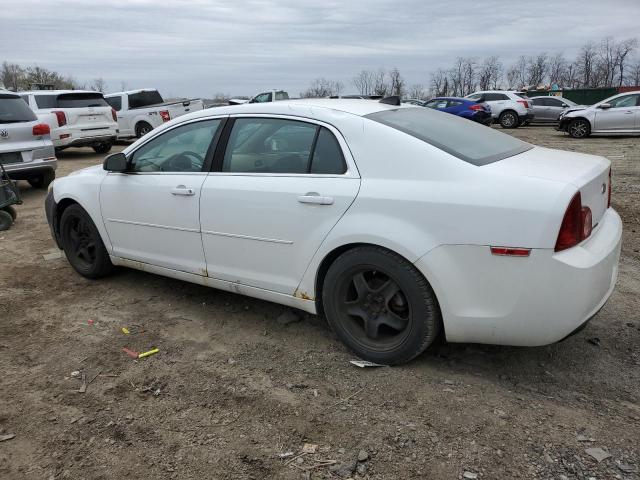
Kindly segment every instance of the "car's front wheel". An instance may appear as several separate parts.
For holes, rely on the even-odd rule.
[[[590,133],[591,129],[589,122],[587,120],[580,118],[571,121],[568,126],[568,131],[569,135],[573,138],[583,138],[587,137]]]
[[[379,247],[362,246],[349,250],[336,259],[327,272],[322,289],[323,306],[329,324],[344,343],[363,359],[382,364],[401,364],[409,361],[424,351],[434,340],[440,331],[441,315],[436,297],[428,282],[414,266],[399,255]]]
[[[513,128],[517,128],[519,125],[519,119],[517,113],[511,110],[508,110],[501,113],[499,117],[499,122],[502,127],[508,129]]]
[[[108,254],[95,225],[88,214],[80,205],[75,204],[65,208],[60,221],[60,231],[63,249],[70,264],[82,276],[93,279],[102,277],[110,273],[113,267]]]

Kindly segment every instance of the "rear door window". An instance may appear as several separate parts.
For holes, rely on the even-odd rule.
[[[18,96],[14,95],[0,94],[0,124],[28,122],[37,120],[36,116],[23,99]]]
[[[386,110],[367,115],[363,117],[383,124],[419,139],[464,161],[477,166],[482,166],[523,152],[533,148],[533,146],[501,132],[461,118],[455,115],[442,115],[429,109],[409,108]]]

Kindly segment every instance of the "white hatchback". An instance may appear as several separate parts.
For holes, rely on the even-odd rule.
[[[610,161],[600,157],[540,148],[457,117],[421,107],[400,106],[391,101],[317,99],[241,105],[200,111],[169,122],[97,166],[55,181],[45,203],[53,236],[77,272],[94,279],[121,265],[276,302],[313,313],[323,311],[339,337],[362,358],[387,364],[407,362],[427,348],[442,330],[449,341],[535,346],[558,341],[584,325],[606,302],[616,283],[622,222],[610,205]]]

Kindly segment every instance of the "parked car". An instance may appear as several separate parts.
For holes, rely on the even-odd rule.
[[[117,113],[118,129],[118,139],[140,138],[148,133],[156,127],[170,120],[190,112],[204,109],[204,102],[200,99],[191,99],[172,102],[165,102],[158,90],[154,89],[141,89],[114,93],[105,95],[105,99]]]
[[[491,109],[487,103],[464,98],[452,97],[438,97],[426,102],[423,106],[444,112],[453,114],[467,119],[475,121],[484,125],[490,125],[492,121]]]
[[[591,106],[580,109],[573,109],[563,114],[560,118],[558,129],[567,132],[572,138],[584,138],[593,133],[598,134],[640,134],[640,91],[622,93],[608,98]]]
[[[41,122],[25,102],[17,94],[0,89],[0,161],[12,180],[26,180],[35,188],[47,188],[54,178],[57,165],[54,148],[51,139],[49,126]]]
[[[46,214],[56,241],[78,273],[91,279],[107,275],[115,265],[125,266],[272,301],[314,313],[323,311],[338,336],[362,358],[382,364],[404,363],[424,351],[443,329],[448,341],[535,346],[558,341],[582,326],[605,304],[616,282],[622,230],[621,218],[610,206],[610,162],[602,157],[538,147],[458,117],[389,101],[308,99],[212,109],[186,115],[169,122],[98,165],[56,180],[46,200]]]
[[[61,150],[71,147],[92,147],[96,153],[108,153],[116,139],[118,129],[115,112],[105,100],[103,94],[99,92],[76,90],[39,90],[35,91],[17,92],[33,110],[41,122],[49,125],[51,138],[56,150]]]
[[[493,120],[494,123],[498,123],[504,128],[515,128],[534,119],[534,114],[527,98],[524,94],[508,91],[480,91],[466,96],[465,98],[486,103],[490,106]]]
[[[408,98],[410,99],[404,99],[403,98],[402,103],[405,104],[417,106],[425,106],[425,105],[427,102],[423,100]]]
[[[538,96],[534,97],[530,97],[529,100],[533,107],[534,118],[534,122],[539,123],[557,123],[561,115],[570,109],[578,107],[579,108],[584,108],[584,106],[580,106],[576,103],[572,101],[559,96]]]
[[[276,101],[288,100],[289,96],[287,92],[282,90],[272,90],[260,93],[249,99],[248,100],[244,99],[234,98],[229,100],[229,105],[235,105],[249,103],[266,103]]]

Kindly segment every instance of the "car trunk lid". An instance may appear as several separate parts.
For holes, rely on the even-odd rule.
[[[565,151],[553,150],[540,147],[536,147],[525,152],[483,167],[487,169],[493,169],[502,174],[531,177],[574,185],[580,192],[583,206],[587,206],[591,209],[594,227],[599,223],[608,206],[609,173],[610,163],[607,159],[597,156]]]

